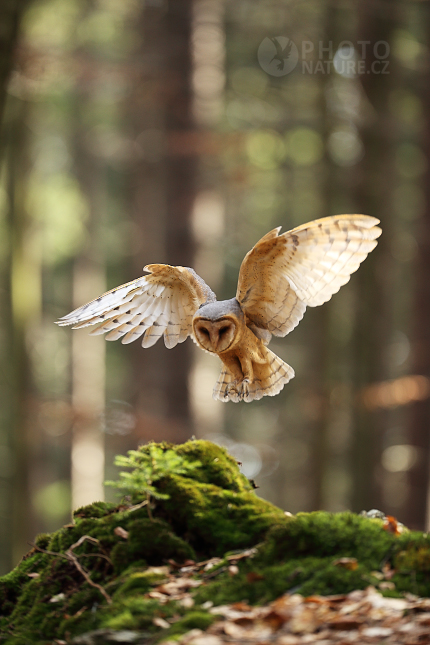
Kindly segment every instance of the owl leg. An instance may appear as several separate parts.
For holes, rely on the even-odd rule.
[[[226,388],[226,399],[232,391],[237,393],[239,399],[242,399],[249,394],[249,385],[252,384],[254,376],[252,362],[249,356],[241,352],[239,355],[230,353],[219,356],[234,379]]]
[[[252,361],[249,354],[244,354],[239,357],[242,372],[243,376],[242,381],[238,383],[239,393],[240,398],[243,399],[249,395],[249,386],[253,383],[254,379],[254,373]]]

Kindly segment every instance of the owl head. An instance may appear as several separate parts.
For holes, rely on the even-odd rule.
[[[202,306],[198,309],[193,318],[193,328],[195,339],[200,346],[207,351],[218,354],[233,348],[239,341],[243,331],[244,323],[244,315],[236,298],[220,302],[216,301]]]

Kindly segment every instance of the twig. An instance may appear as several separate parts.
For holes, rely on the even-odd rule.
[[[202,574],[202,576],[205,580],[213,578],[226,571],[228,567],[224,566],[217,569],[215,571],[211,571],[205,575],[206,574]]]
[[[106,600],[108,604],[112,604],[112,600],[105,590],[102,586],[92,581],[89,575],[85,570],[80,564],[76,556],[72,553],[70,549],[66,553],[69,555],[69,559],[75,566],[79,572],[83,575],[85,579],[90,585],[99,590]]]
[[[69,558],[65,555],[58,552],[54,552],[52,551],[46,550],[31,542],[27,543],[38,551],[48,555],[57,556],[69,560]]]
[[[92,537],[87,535],[84,535],[74,544],[70,547],[68,551],[72,551],[79,546],[86,540],[95,544],[102,550],[105,551],[100,543],[98,539]],[[105,558],[111,566],[113,566],[112,562],[105,552],[104,554],[96,553],[98,554],[77,554],[76,558],[77,557],[88,557],[92,556]]]
[[[85,553],[81,554],[77,554],[76,558],[77,556],[78,558],[85,557],[97,557],[105,559],[112,567],[113,565],[113,564],[109,557],[103,554],[95,553]]]
[[[73,553],[73,550],[82,544],[86,540],[98,545],[100,541],[90,536],[84,535],[63,554],[46,550],[34,544],[30,543],[36,550],[49,555],[62,557],[72,563],[85,579],[89,585],[99,590],[99,591],[106,600],[108,604],[112,604],[112,600],[103,587],[91,580],[89,574],[82,566],[77,559],[83,555],[97,555],[106,559],[112,564],[107,556],[100,554],[85,554],[77,555]]]
[[[36,549],[36,550],[45,554],[61,557],[65,559],[70,560],[69,556],[64,554],[43,549],[32,542],[28,542],[29,545]],[[105,559],[112,567],[113,565],[111,559],[107,555],[99,553],[84,553],[82,554],[76,554],[76,558],[85,557],[97,557]],[[83,542],[81,540],[79,544],[77,543],[71,546],[70,549],[75,548]],[[90,541],[94,540],[95,542],[99,542],[92,537]],[[90,536],[83,536],[88,538]],[[100,544],[100,548],[102,548]]]
[[[144,501],[138,504],[132,506],[126,509],[125,508],[126,512],[132,512],[141,508],[147,505],[148,504],[148,500],[144,500]]]

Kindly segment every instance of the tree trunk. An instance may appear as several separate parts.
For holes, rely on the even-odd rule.
[[[29,0],[3,0],[0,4],[0,101],[0,124],[3,119],[4,110],[7,93],[7,85],[14,60],[15,48],[21,19]]]
[[[194,250],[191,229],[191,216],[195,193],[196,160],[190,144],[193,127],[191,79],[192,66],[190,42],[192,18],[192,1],[169,2],[167,7],[146,6],[141,15],[142,42],[135,61],[135,88],[129,111],[131,134],[137,143],[138,159],[133,161],[131,176],[131,197],[136,239],[135,269],[136,275],[141,275],[142,265],[153,262],[193,266]],[[188,439],[192,433],[188,380],[191,364],[191,347],[188,341],[168,351],[160,340],[155,347],[141,351],[134,350],[132,354],[134,365],[133,394],[140,426],[139,432],[145,437],[145,419],[147,415],[165,418],[174,429],[174,441]]]
[[[424,141],[424,149],[427,159],[427,169],[423,179],[423,183],[426,197],[425,208],[419,223],[416,237],[418,249],[414,270],[415,281],[413,311],[413,324],[411,340],[412,355],[411,373],[430,377],[430,118],[430,74],[423,77],[424,87],[423,91],[424,113],[428,118]],[[408,473],[409,489],[403,512],[403,520],[410,528],[429,531],[430,522],[429,497],[430,413],[430,398],[412,403],[409,424],[409,443],[417,448],[418,459]],[[430,28],[429,6],[426,6],[426,25]]]
[[[360,268],[356,281],[359,286],[354,336],[353,341],[355,349],[354,364],[354,386],[357,405],[354,415],[354,433],[351,457],[351,466],[353,475],[352,494],[352,511],[381,507],[382,503],[379,471],[385,412],[365,410],[359,403],[360,391],[368,384],[382,380],[384,376],[384,358],[383,349],[391,330],[390,312],[387,305],[390,253],[388,243],[390,239],[389,231],[392,214],[390,204],[393,176],[393,134],[387,124],[389,90],[392,82],[392,68],[389,74],[376,74],[372,72],[373,46],[378,41],[389,42],[393,25],[391,15],[385,15],[383,6],[366,1],[359,5],[360,24],[358,41],[367,41],[365,68],[372,73],[362,75],[363,102],[369,101],[370,105],[362,108],[364,119],[360,134],[366,151],[364,159],[357,167],[356,200],[357,212],[381,218],[383,233],[376,252],[372,254]]]

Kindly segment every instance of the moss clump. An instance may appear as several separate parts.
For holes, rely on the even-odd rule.
[[[389,554],[394,542],[392,534],[382,530],[383,520],[369,520],[348,512],[333,514],[322,512],[313,513],[300,513],[293,518],[289,518],[283,526],[275,526],[269,533],[261,556],[262,560],[269,562],[294,558],[299,558],[311,556],[324,558],[331,557],[353,556],[371,568],[377,569],[382,559]]]
[[[305,595],[342,593],[379,584],[386,568],[391,567],[389,579],[395,584],[389,595],[400,595],[407,591],[430,597],[430,538],[423,534],[406,532],[398,537],[384,530],[383,522],[347,513],[334,514],[319,512],[286,517],[282,511],[256,496],[250,483],[239,471],[237,463],[224,449],[204,441],[192,441],[182,445],[158,444],[158,452],[173,450],[188,464],[199,462],[199,467],[164,474],[156,482],[160,498],[150,500],[152,508],[149,515],[147,490],[140,499],[118,505],[99,502],[80,509],[74,514],[74,524],[66,526],[51,535],[41,535],[36,540],[36,546],[14,571],[0,579],[0,641],[6,645],[32,644],[47,645],[55,638],[70,641],[74,636],[93,631],[130,629],[153,641],[177,636],[193,628],[206,629],[216,618],[206,610],[207,599],[217,604],[246,600],[251,604],[270,601],[288,591]],[[231,575],[230,565],[235,562],[234,552],[255,546],[253,553],[237,559],[238,573]],[[192,563],[216,557],[210,570]],[[75,562],[85,569],[91,583],[83,577]],[[352,565],[339,562],[340,558],[355,558]],[[179,569],[188,560],[188,568]]]
[[[237,463],[225,450],[209,442],[193,441],[177,447],[178,453],[187,459],[201,461],[203,465],[186,478],[176,474],[165,478],[159,483],[160,490],[169,495],[168,499],[159,501],[160,512],[168,518],[176,533],[184,536],[201,556],[221,555],[228,550],[241,549],[255,544],[263,538],[268,530],[276,524],[284,522],[284,513],[279,509],[257,497],[250,482],[239,471]],[[206,448],[201,451],[202,443]]]
[[[173,533],[171,528],[167,522],[162,520],[149,520],[149,517],[127,522],[128,533],[129,533],[127,541],[118,542],[112,549],[110,556],[115,570],[119,572],[139,560],[150,565],[155,565],[169,559],[176,559],[180,562],[196,557],[194,550],[187,542]]]
[[[95,502],[91,504],[81,507],[74,511],[74,518],[100,518],[105,516],[116,511],[116,505],[112,503],[102,502]]]
[[[182,634],[194,629],[206,630],[217,619],[216,616],[210,614],[201,610],[202,611],[191,611],[185,616],[173,624],[169,631],[169,636]]]

